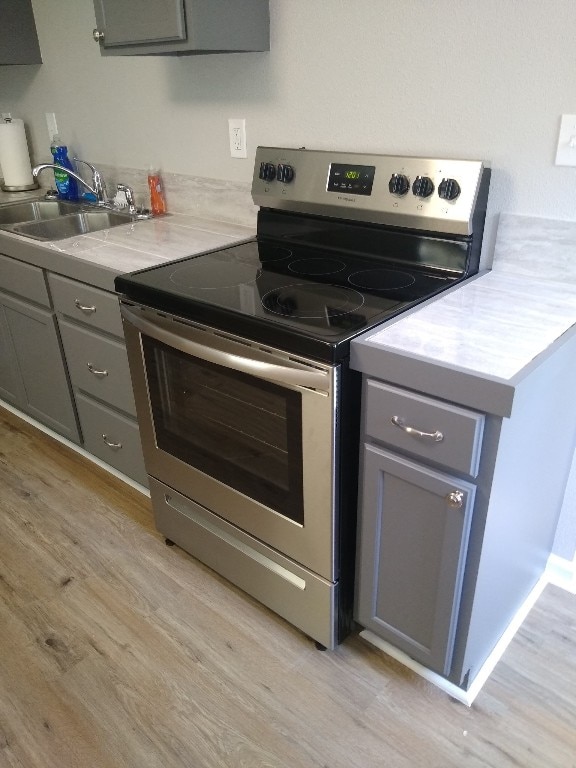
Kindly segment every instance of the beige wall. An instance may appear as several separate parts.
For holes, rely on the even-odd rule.
[[[553,166],[560,114],[576,111],[573,0],[274,0],[270,1],[272,38],[271,53],[177,57],[101,57],[91,35],[95,22],[92,0],[33,0],[44,65],[0,68],[0,111],[9,111],[27,123],[35,161],[49,159],[45,111],[55,111],[62,136],[80,156],[97,163],[145,168],[152,162],[171,172],[249,182],[257,143],[377,152],[481,158],[490,162],[494,170],[487,247],[491,247],[498,210],[571,219],[576,216],[576,169]],[[249,151],[247,161],[228,157],[227,117],[246,117]]]

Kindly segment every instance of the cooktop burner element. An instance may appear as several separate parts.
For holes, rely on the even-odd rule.
[[[174,270],[169,277],[170,282],[174,284],[179,291],[189,291],[191,295],[195,292],[205,290],[217,290],[235,287],[255,281],[254,271],[251,265],[238,261],[228,262],[217,255],[213,255],[204,259],[196,259]]]
[[[356,272],[350,275],[348,279],[351,285],[355,286],[362,289],[381,290],[396,290],[410,286],[415,282],[416,278],[412,275],[405,272],[387,269],[369,269]]]
[[[292,256],[292,251],[285,247],[272,245],[268,243],[259,243],[258,250],[259,254],[259,258],[262,263],[270,262],[287,259]]]
[[[299,274],[312,276],[333,274],[341,271],[346,268],[346,263],[340,260],[323,258],[310,258],[308,259],[298,259],[292,262],[288,265],[289,271]]]
[[[331,319],[358,310],[364,303],[363,295],[352,289],[329,285],[301,284],[294,284],[275,289],[265,294],[262,298],[262,304],[265,309],[280,315],[303,319],[308,318],[325,320],[329,326]]]
[[[258,342],[323,361],[334,362],[348,356],[350,341],[357,335],[456,284],[477,271],[490,175],[480,162],[322,152],[259,147],[257,153],[252,189],[253,200],[260,205],[256,238],[244,243],[117,278],[117,290],[136,302]],[[416,177],[430,178],[434,192],[427,196],[419,195],[420,187],[412,183]],[[273,165],[291,168],[291,173],[272,176],[260,171]],[[439,193],[448,187],[460,190],[451,200]],[[458,185],[441,184],[445,179],[458,181]],[[407,184],[396,184],[399,177],[406,178]]]

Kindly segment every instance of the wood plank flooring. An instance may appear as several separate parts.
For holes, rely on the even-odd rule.
[[[463,706],[354,635],[334,652],[319,652],[304,636],[176,547],[169,549],[154,528],[148,499],[4,410],[0,410],[0,768],[420,768],[509,768],[576,768],[576,597],[549,586],[471,708]]]

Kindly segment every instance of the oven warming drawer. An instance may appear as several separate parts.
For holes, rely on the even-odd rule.
[[[154,478],[150,477],[150,489],[157,529],[167,538],[284,618],[327,649],[334,649],[339,642],[337,628],[338,584],[329,582],[292,561]]]

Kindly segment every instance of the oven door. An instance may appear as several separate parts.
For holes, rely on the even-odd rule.
[[[331,582],[337,580],[335,471],[337,436],[336,406],[340,367],[317,363],[143,307],[123,304],[122,313],[147,473]]]

